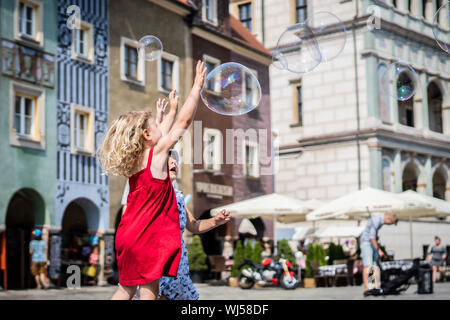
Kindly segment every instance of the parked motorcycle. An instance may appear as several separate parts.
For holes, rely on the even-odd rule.
[[[252,261],[246,259],[239,267],[240,270],[243,266],[248,266],[243,269],[238,277],[238,283],[240,288],[245,289],[250,289],[257,283],[262,286],[266,286],[271,285],[280,286],[285,289],[295,289],[299,284],[299,282],[295,275],[292,264],[287,259],[281,258],[277,260],[267,258],[262,261],[262,264],[256,264]]]

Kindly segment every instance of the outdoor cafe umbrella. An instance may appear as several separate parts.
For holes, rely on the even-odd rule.
[[[214,216],[224,209],[228,210],[231,214],[232,217],[247,218],[249,219],[258,217],[265,218],[269,218],[273,219],[274,234],[274,238],[276,241],[276,221],[283,223],[289,223],[297,221],[305,221],[306,214],[314,209],[319,203],[316,201],[303,201],[287,196],[273,193],[237,202],[227,205],[212,209],[210,214]]]
[[[338,198],[330,202],[307,214],[306,219],[310,221],[338,218],[358,218],[356,217],[367,218],[372,214],[381,213],[395,213],[399,218],[418,217],[426,216],[435,212],[434,207],[428,202],[417,199],[413,201],[400,198],[397,194],[369,187],[364,189],[353,192]]]
[[[348,218],[352,219],[367,218],[373,214],[386,213],[395,213],[399,219],[410,219],[410,230],[412,233],[411,218],[428,217],[432,216],[436,211],[434,207],[431,203],[421,199],[408,199],[401,197],[397,194],[381,190],[368,187],[351,193],[334,200],[308,214],[306,219],[311,221],[338,218]],[[412,245],[412,237],[410,237],[411,243],[411,257],[413,256]]]
[[[401,198],[408,201],[413,202],[423,201],[426,202],[435,209],[435,212],[429,213],[424,213],[421,217],[445,217],[450,215],[450,202],[445,201],[440,199],[423,194],[416,192],[412,190],[407,190],[397,195]],[[413,218],[409,217],[410,239],[410,246],[411,258],[413,255],[413,238],[412,219]]]

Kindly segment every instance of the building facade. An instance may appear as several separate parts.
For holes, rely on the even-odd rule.
[[[180,100],[180,109],[189,94],[192,84],[192,47],[189,27],[185,20],[191,13],[191,7],[184,1],[153,1],[141,0],[133,1],[119,0],[110,3],[110,52],[111,56],[110,63],[111,78],[110,83],[110,103],[109,124],[122,114],[134,110],[147,110],[156,116],[156,103],[159,98],[167,98],[172,89],[176,89]],[[122,212],[121,200],[127,178],[111,176],[110,193],[110,227],[117,228]],[[140,51],[141,45],[138,40],[147,35],[153,35],[160,39],[163,45],[163,49],[160,57],[153,61],[144,61],[144,50]],[[179,188],[186,194],[192,194],[191,174],[192,169],[189,163],[182,162],[180,166],[178,181]]]
[[[56,233],[50,240],[54,247],[61,247],[60,265],[55,261],[49,271],[51,277],[57,278],[66,276],[66,270],[69,265],[74,265],[79,260],[83,261],[80,268],[87,264],[89,253],[76,258],[69,252],[93,245],[89,237],[93,235],[102,236],[109,229],[109,178],[103,174],[100,164],[96,157],[96,151],[107,128],[109,105],[109,22],[108,18],[109,2],[101,0],[95,1],[74,1],[58,0],[58,36],[57,59],[58,84],[57,93],[58,106],[56,115],[57,119],[57,135],[56,172],[55,227],[52,233]],[[104,239],[100,243],[100,264],[104,267]],[[110,239],[106,236],[109,251]]]
[[[56,95],[56,59],[57,39],[56,6],[55,2],[33,1],[2,1],[0,5],[1,70],[0,81],[0,94],[2,105],[0,112],[0,147],[3,157],[0,168],[3,174],[0,184],[0,236],[2,244],[0,270],[2,287],[17,288],[28,288],[33,285],[29,270],[30,257],[27,251],[33,226],[48,226],[56,223],[54,214],[55,208],[56,180],[56,121],[55,115],[57,110]]]
[[[262,96],[259,106],[247,114],[236,116],[221,115],[210,110],[201,102],[196,114],[192,132],[193,150],[193,187],[194,215],[198,218],[210,218],[210,209],[220,206],[273,192],[272,134],[270,119],[269,76],[268,67],[271,62],[271,53],[233,16],[229,14],[229,1],[193,1],[197,10],[192,22],[193,61],[204,60],[209,72],[221,64],[228,62],[237,62],[249,68],[256,76],[261,86]],[[222,254],[225,238],[229,240],[238,238],[241,219],[235,218],[228,224],[202,235],[203,245],[208,255]],[[260,238],[272,236],[272,222],[258,220],[253,222]]]
[[[449,87],[450,65],[447,53],[439,47],[432,34],[432,21],[439,6],[438,1],[407,0],[403,1],[286,1],[266,0],[261,11],[261,1],[253,1],[257,12],[265,11],[263,28],[258,20],[254,24],[260,37],[264,34],[266,47],[273,50],[281,34],[289,25],[309,19],[314,26],[314,12],[330,11],[343,21],[347,31],[317,36],[320,46],[326,46],[332,51],[339,51],[338,46],[345,41],[345,45],[338,57],[328,63],[323,62],[310,73],[297,74],[272,67],[270,71],[271,89],[272,124],[278,135],[280,150],[280,165],[276,180],[276,191],[303,199],[317,199],[327,201],[368,186],[396,192],[412,189],[438,198],[450,200],[450,96]],[[390,74],[389,85],[380,78],[390,64],[398,61],[410,65],[417,77],[418,83],[414,97],[406,101],[396,100],[389,92],[397,92],[397,80],[415,76],[405,68],[396,75]],[[400,258],[409,257],[408,228],[383,228],[385,239],[392,239],[394,233],[402,240],[390,242]],[[430,243],[436,229],[433,222],[415,222],[414,230],[430,230],[421,238],[417,238],[414,247],[414,256],[422,256],[421,245]],[[449,225],[443,221],[438,221],[441,235],[449,234]],[[289,12],[290,19],[280,18]],[[441,19],[442,29],[448,21]],[[379,27],[374,19],[379,18]]]
[[[69,1],[17,0],[1,2],[1,39],[2,67],[0,85],[2,104],[9,107],[2,108],[2,132],[0,142],[0,148],[7,158],[0,164],[5,177],[1,180],[0,205],[0,264],[2,287],[10,289],[35,287],[35,283],[29,272],[31,262],[28,248],[33,228],[41,228],[48,247],[48,277],[57,285],[65,286],[66,270],[69,265],[76,265],[81,269],[89,264],[89,253],[93,250],[99,250],[99,263],[101,272],[96,275],[96,282],[102,282],[103,272],[111,268],[112,238],[107,236],[109,224],[109,181],[103,174],[94,154],[107,126],[108,108],[109,63],[108,56],[108,0],[86,1]]]

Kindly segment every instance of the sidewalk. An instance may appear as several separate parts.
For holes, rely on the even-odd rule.
[[[439,299],[450,300],[450,282],[444,283],[436,283],[434,289],[434,293],[429,295],[420,295],[415,293],[418,285],[412,284],[407,291],[397,296],[373,297],[363,298],[362,291],[362,286],[350,287],[338,287],[309,289],[299,288],[295,290],[286,290],[278,288],[262,288],[246,290],[224,286],[211,286],[204,284],[196,284],[201,300],[264,300],[268,299],[283,300],[339,299],[348,300],[357,300],[361,299],[374,300],[427,300]],[[64,289],[34,290],[22,290],[0,291],[0,300],[105,300],[110,299],[117,287],[115,286],[107,286],[103,287],[84,287],[80,289]]]

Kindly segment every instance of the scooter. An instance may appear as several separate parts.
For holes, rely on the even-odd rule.
[[[296,277],[291,263],[286,258],[279,258],[277,261],[270,258],[267,258],[262,261],[262,264],[256,264],[252,261],[246,259],[239,267],[240,270],[243,266],[248,266],[241,270],[238,280],[239,287],[243,289],[250,289],[257,283],[262,286],[268,286],[272,285],[276,286],[280,286],[285,289],[295,289],[299,285],[299,281]]]

